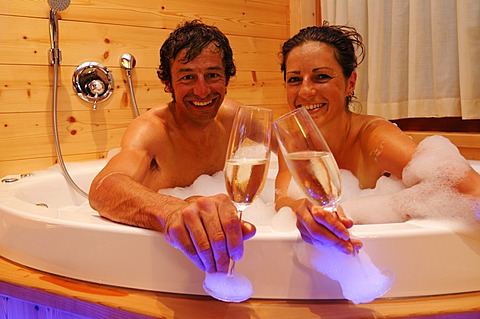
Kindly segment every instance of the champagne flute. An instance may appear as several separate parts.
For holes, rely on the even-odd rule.
[[[337,206],[341,196],[341,182],[339,169],[335,160],[327,144],[317,126],[306,110],[303,108],[298,108],[277,119],[274,123],[274,127],[280,148],[284,157],[289,170],[298,185],[306,197],[316,205],[320,206],[334,214],[339,218],[337,212]]]
[[[224,171],[225,182],[227,193],[235,206],[240,220],[245,209],[256,199],[263,189],[268,171],[270,152],[272,117],[272,110],[258,107],[240,106],[237,111],[229,140]],[[253,292],[250,281],[244,276],[234,272],[235,261],[231,260],[227,273],[207,273],[203,286],[205,291],[214,298],[228,302],[241,302],[249,298]]]
[[[290,172],[306,197],[317,206],[321,206],[339,218],[337,212],[337,207],[341,194],[341,182],[339,168],[329,148],[320,131],[306,109],[298,108],[277,119],[273,124],[279,145]],[[335,269],[345,269],[343,272],[329,271],[319,263],[314,265],[316,269],[327,274],[330,278],[338,281],[346,298],[355,302],[369,302],[387,292],[393,284],[395,276],[391,270],[387,269],[379,270],[372,262],[367,253],[358,254],[354,247],[354,254],[347,256],[333,247],[322,247],[323,254],[327,253],[329,257],[321,256],[335,261]],[[317,244],[313,243],[316,249]]]

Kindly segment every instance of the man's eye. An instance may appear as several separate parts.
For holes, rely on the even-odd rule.
[[[186,75],[180,78],[182,79],[179,80],[190,80],[194,79],[194,76],[192,75]]]
[[[217,78],[221,76],[220,74],[216,73],[210,73],[206,76],[209,78],[213,78],[211,79],[216,78]]]

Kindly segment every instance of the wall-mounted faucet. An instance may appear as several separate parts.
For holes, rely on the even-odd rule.
[[[74,72],[72,79],[73,88],[79,97],[84,100],[93,104],[93,109],[96,110],[97,104],[109,98],[113,92],[114,86],[113,75],[106,67],[99,63],[95,62],[86,62],[77,67],[77,68]]]

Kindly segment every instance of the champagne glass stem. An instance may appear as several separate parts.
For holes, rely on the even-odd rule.
[[[232,277],[234,276],[235,262],[234,260],[230,258],[229,268],[227,274],[228,277]],[[240,223],[242,221],[242,217],[243,211],[245,208],[243,207],[239,208],[237,204],[234,205],[237,207],[237,212],[239,219]]]
[[[338,205],[334,205],[334,206],[328,208],[328,210],[334,214],[336,218],[340,221],[340,216],[338,215],[337,206]],[[351,238],[350,237],[349,241],[351,244],[353,248],[353,254],[354,256],[358,253],[353,243]]]

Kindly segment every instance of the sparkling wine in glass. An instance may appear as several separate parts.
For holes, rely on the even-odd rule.
[[[258,196],[262,191],[267,175],[270,156],[270,149],[272,118],[272,111],[264,108],[245,106],[240,106],[237,111],[229,140],[224,171],[225,182],[227,193],[237,209],[239,218],[241,221],[243,212]],[[203,287],[208,294],[217,299],[228,302],[240,302],[250,298],[253,291],[250,281],[244,276],[235,272],[235,262],[231,260],[227,273],[207,273]]]
[[[341,196],[341,182],[339,168],[328,146],[316,124],[308,113],[304,108],[298,108],[288,113],[277,119],[274,123],[274,128],[281,151],[285,159],[288,168],[294,179],[306,197],[317,206],[320,206],[334,214],[338,219],[337,206]]]
[[[308,113],[304,108],[299,108],[288,113],[277,119],[274,123],[274,127],[281,151],[284,156],[288,168],[294,179],[303,192],[305,196],[317,206],[321,206],[335,214],[341,195],[341,182],[339,169],[335,160],[327,144],[315,123]]]

